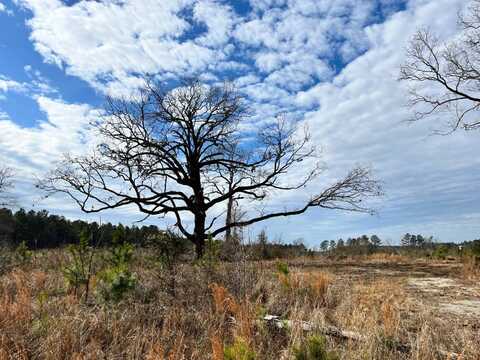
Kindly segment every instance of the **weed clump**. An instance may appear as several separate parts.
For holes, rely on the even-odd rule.
[[[435,258],[443,260],[446,259],[447,256],[449,252],[449,250],[448,246],[444,245],[440,245],[436,247],[432,255]]]
[[[100,285],[99,292],[102,298],[107,301],[112,301],[116,302],[121,300],[127,293],[135,288],[136,282],[136,276],[128,269],[133,258],[134,246],[125,241],[121,243],[116,242],[109,250],[109,252],[105,259],[108,266],[101,272],[100,277],[101,280]]]
[[[63,274],[66,282],[69,289],[73,290],[74,296],[79,296],[79,290],[83,285],[85,289],[84,293],[86,298],[88,298],[90,281],[93,274],[93,267],[94,249],[89,246],[89,237],[86,232],[82,232],[80,236],[79,244],[72,244],[68,246],[67,250],[71,258],[71,262],[63,268]]]
[[[15,250],[16,257],[18,261],[19,261],[23,264],[28,263],[32,260],[33,253],[28,247],[26,243],[26,241],[22,241]]]
[[[225,346],[224,351],[224,360],[255,360],[256,356],[255,352],[250,348],[248,344],[243,338],[237,337],[232,345]]]
[[[326,341],[325,337],[317,335],[313,335],[308,337],[307,341],[303,343],[298,347],[294,349],[294,360],[337,360],[339,359],[338,355],[333,352],[326,351]]]
[[[289,269],[288,264],[280,261],[276,264],[277,271],[280,275],[281,274],[285,276],[288,276],[290,272]]]

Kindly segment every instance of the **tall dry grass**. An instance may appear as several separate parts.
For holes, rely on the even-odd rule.
[[[327,348],[345,359],[439,359],[440,350],[449,350],[462,354],[463,359],[479,359],[480,338],[478,332],[446,318],[436,317],[421,299],[413,299],[407,295],[405,283],[401,280],[360,278],[311,269],[291,267],[288,275],[279,275],[274,263],[250,262],[246,259],[237,263],[220,263],[207,269],[190,264],[179,264],[172,273],[138,254],[132,269],[138,280],[137,288],[119,303],[106,303],[93,295],[87,303],[69,294],[59,268],[66,259],[64,254],[56,250],[38,255],[31,263],[18,266],[0,275],[0,360],[11,359],[223,359],[227,348],[232,353],[246,349],[258,359],[294,359],[293,349],[304,341],[313,331],[305,331],[304,323],[312,324],[318,328],[331,325],[363,335],[363,342],[327,336]],[[290,325],[280,328],[262,320],[264,314],[272,314],[290,320]],[[397,344],[408,344],[408,352],[401,348]]]
[[[464,278],[468,280],[476,281],[480,280],[480,259],[477,257],[472,256],[468,256],[463,259],[462,260],[462,268],[461,272],[463,277]]]

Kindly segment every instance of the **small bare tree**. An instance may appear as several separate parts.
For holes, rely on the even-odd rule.
[[[11,188],[12,188],[13,184],[12,177],[13,179],[13,173],[12,169],[5,167],[1,168],[0,169],[0,206],[11,206],[13,201],[11,197],[7,195],[7,191]]]
[[[415,109],[415,114],[413,120],[419,120],[429,116],[443,112],[449,112],[454,116],[448,121],[447,130],[437,130],[436,133],[449,133],[458,129],[471,130],[480,128],[480,120],[477,115],[480,107],[480,0],[473,0],[466,15],[459,15],[458,21],[462,31],[454,40],[448,43],[441,43],[436,36],[428,30],[418,31],[413,38],[407,51],[407,61],[401,68],[400,80],[407,81],[410,87],[410,103]]]
[[[276,192],[288,191],[302,188],[320,173],[315,150],[310,144],[310,135],[283,119],[278,119],[246,136],[239,125],[249,114],[242,98],[232,85],[210,87],[195,81],[190,81],[171,91],[165,91],[158,84],[147,81],[139,96],[126,100],[109,100],[105,117],[95,125],[104,141],[93,154],[82,157],[67,157],[39,186],[47,191],[67,193],[85,212],[96,212],[133,204],[146,215],[165,216],[173,213],[179,231],[195,244],[197,256],[202,257],[208,232],[214,237],[231,229],[278,217],[302,214],[311,207],[364,212],[372,211],[362,201],[367,197],[380,195],[381,191],[378,182],[371,178],[369,171],[363,168],[355,168],[347,176],[314,195],[299,208],[250,213],[250,217],[235,221],[231,215],[226,222],[215,225],[224,214],[218,215],[228,202],[240,199],[252,201],[263,200]],[[286,175],[301,161],[304,167],[294,182],[286,181]],[[193,230],[188,225],[188,219],[193,219]]]

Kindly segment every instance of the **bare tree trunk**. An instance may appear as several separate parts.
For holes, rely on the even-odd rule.
[[[225,234],[225,241],[227,241],[227,242],[231,240],[231,235],[232,229],[230,226],[230,225],[234,219],[232,219],[233,215],[233,208],[234,202],[233,197],[230,197],[228,200],[227,206],[226,223],[227,228]]]
[[[205,231],[205,221],[206,217],[204,213],[196,213],[195,216],[195,225],[194,229],[193,240],[195,247],[196,255],[197,259],[201,259],[203,257],[205,250],[205,240],[206,236]]]
[[[228,199],[227,205],[226,224],[227,230],[226,228],[225,237],[226,242],[231,240],[231,235],[232,229],[229,225],[234,222],[233,215],[234,198],[235,197],[231,196]],[[232,185],[234,180],[234,172],[230,170],[229,179],[229,191],[233,190],[232,189]]]

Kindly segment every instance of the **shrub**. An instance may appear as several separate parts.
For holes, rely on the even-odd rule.
[[[80,239],[78,244],[69,245],[67,249],[71,257],[71,263],[63,268],[63,274],[68,287],[73,290],[75,296],[79,296],[78,291],[81,286],[85,286],[85,298],[88,298],[90,278],[93,276],[93,267],[94,249],[89,246],[89,237],[85,231],[80,234]]]
[[[326,351],[326,339],[322,336],[315,335],[309,337],[306,342],[299,347],[294,350],[294,360],[336,360],[340,358],[334,353]]]
[[[480,240],[475,240],[470,244],[465,247],[465,251],[464,252],[467,258],[468,258],[475,263],[479,263],[480,265]]]
[[[101,279],[102,281],[100,289],[100,293],[103,299],[107,301],[112,301],[116,302],[121,300],[125,294],[134,289],[136,284],[136,279],[135,275],[123,267],[112,267],[114,268],[109,268],[103,271],[101,275]]]
[[[385,300],[381,306],[381,316],[383,323],[383,332],[387,338],[393,338],[398,327],[399,323],[399,313],[392,298],[388,298],[390,299]]]
[[[472,242],[472,244],[468,247],[468,251],[471,256],[474,256],[480,258],[480,240],[476,240]]]
[[[26,263],[30,262],[33,255],[32,251],[30,251],[25,241],[22,241],[16,249],[15,251],[16,257],[21,263]]]
[[[127,242],[120,243],[114,243],[113,246],[109,247],[109,252],[105,258],[106,262],[112,267],[122,267],[129,264],[133,258],[134,249],[133,245]]]
[[[291,285],[290,272],[287,264],[283,262],[278,261],[276,264],[277,272],[278,279],[284,290],[287,291],[291,290]]]
[[[224,351],[224,360],[255,360],[256,356],[255,352],[249,347],[248,343],[241,338],[237,337],[232,345],[225,346]]]
[[[468,255],[462,259],[462,274],[465,278],[470,279],[475,279],[480,278],[480,256],[476,256]]]
[[[213,303],[215,308],[216,313],[224,315],[228,312],[231,313],[235,313],[238,306],[235,300],[226,288],[216,283],[212,283],[208,286],[212,292]]]
[[[441,259],[445,259],[447,256],[449,252],[449,250],[448,246],[444,245],[440,245],[436,247],[432,255],[435,258]]]
[[[116,242],[113,246],[109,248],[109,252],[105,259],[105,260],[108,265],[106,269],[104,269],[100,275],[101,282],[100,283],[99,292],[102,298],[106,301],[119,301],[123,298],[125,294],[134,289],[136,284],[136,276],[129,271],[129,266],[133,258],[134,246],[127,242],[118,243]]]
[[[243,248],[238,234],[232,234],[228,237],[226,237],[222,244],[220,253],[221,259],[225,261],[232,262],[239,260],[239,255],[243,254]]]
[[[162,267],[168,269],[172,269],[176,263],[180,260],[180,257],[188,252],[189,248],[189,244],[187,240],[171,232],[163,233],[149,240],[149,247],[155,252],[156,258],[159,262]]]
[[[289,274],[289,271],[288,264],[283,262],[278,261],[276,265],[277,271],[277,272],[286,276],[290,275]]]
[[[203,257],[197,261],[197,264],[205,267],[208,272],[212,272],[217,265],[219,264],[221,248],[221,241],[215,240],[209,233],[209,235],[205,244],[205,251]]]

